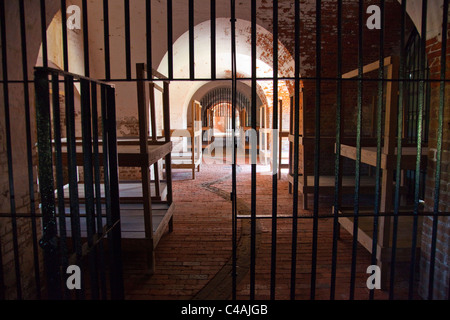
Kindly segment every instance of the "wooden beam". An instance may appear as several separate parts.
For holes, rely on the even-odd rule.
[[[379,67],[379,61],[376,61],[374,62],[364,66],[363,69],[363,74],[366,73],[368,73],[377,70]],[[359,73],[358,69],[355,69],[351,71],[342,75],[343,80],[344,79],[348,79],[352,78],[357,77]],[[391,56],[384,58],[384,65],[385,67],[392,63],[392,58]]]

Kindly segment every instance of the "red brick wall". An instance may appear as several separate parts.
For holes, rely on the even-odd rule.
[[[321,10],[321,76],[333,78],[337,77],[337,1],[323,0]],[[301,2],[300,9],[300,74],[302,78],[316,77],[316,14],[315,1]],[[342,41],[343,49],[343,60],[341,65],[344,73],[358,68],[358,1],[343,1]],[[385,33],[384,46],[385,56],[398,55],[400,46],[401,8],[397,0],[387,0],[385,8]],[[337,89],[335,81],[329,81],[323,80],[321,86],[321,136],[335,137]],[[279,39],[290,52],[293,57],[295,52],[294,7],[293,2],[279,1],[280,18],[279,27]],[[343,134],[351,136],[356,135],[356,104],[357,90],[356,83],[344,84],[343,99]],[[380,5],[378,1],[364,1],[363,36],[363,65],[379,60],[379,42],[380,32],[376,30],[370,30],[365,26],[367,18],[371,15],[365,13],[368,6],[372,4]],[[316,81],[312,79],[304,79],[304,114],[306,126],[306,135],[314,135],[315,127]],[[372,82],[365,82],[363,92],[363,135],[371,134],[372,112],[372,105],[377,93],[377,84]],[[321,139],[321,174],[334,174],[334,157],[330,157],[334,152],[334,139]],[[271,2],[262,1],[262,5],[258,10],[259,23],[271,30],[272,9]],[[312,148],[307,155],[307,160],[312,166],[314,162],[314,153]],[[406,29],[407,36],[413,27],[413,23],[408,19]],[[349,165],[346,170],[352,172],[355,163],[347,161]],[[289,86],[292,94],[294,86]],[[370,76],[377,76],[376,72]]]
[[[449,290],[450,264],[450,217],[439,217],[436,242],[436,248],[435,269],[433,299],[448,299]],[[433,211],[434,205],[436,161],[436,155],[438,119],[438,113],[440,101],[440,82],[431,83],[431,108],[430,113],[429,146],[427,173],[425,195],[425,211]],[[439,206],[439,210],[443,212],[450,212],[450,93],[450,87],[447,83],[445,90],[443,129]],[[427,298],[428,294],[430,259],[432,236],[433,217],[424,217],[421,248],[422,252],[420,264],[420,285],[419,292],[423,298]],[[441,41],[437,37],[427,41],[427,51],[428,61],[430,68],[430,77],[434,79],[439,79],[441,66]],[[447,66],[446,73],[446,78],[450,78],[450,44],[448,42],[446,62]]]

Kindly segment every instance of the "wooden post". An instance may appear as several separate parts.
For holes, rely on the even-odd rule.
[[[290,96],[290,121],[289,132],[289,136],[293,136],[294,134],[294,96]],[[289,160],[288,177],[293,174],[293,164],[294,158],[293,154],[294,150],[293,141],[291,143],[291,139],[289,137]],[[292,194],[292,184],[293,183],[289,182],[289,194]]]
[[[169,82],[164,80],[163,93],[163,104],[164,124],[165,142],[171,142],[170,121],[170,105],[169,96],[170,98],[169,91]],[[167,201],[170,206],[173,202],[172,191],[172,181],[171,158],[171,152],[165,157],[166,167],[167,193]]]
[[[154,83],[149,83],[150,108],[150,112],[151,118],[150,118],[152,134],[152,142],[156,142],[157,140],[157,132],[156,113],[155,96],[155,92],[154,94],[155,87]],[[155,196],[158,197],[161,195],[160,187],[159,170],[159,165],[157,161],[153,166],[154,171],[155,183]],[[148,106],[148,104],[146,101],[146,106]]]
[[[141,171],[142,189],[143,197],[144,221],[145,236],[147,248],[147,259],[148,273],[152,274],[154,273],[155,259],[153,244],[153,226],[152,219],[151,196],[151,191],[150,184],[151,182],[149,168],[147,164],[141,164]],[[139,128],[139,136],[140,154],[148,154],[148,132],[149,134],[148,125],[148,102],[145,91],[145,86],[143,81],[144,77],[144,64],[137,64],[136,68],[137,74],[137,78],[142,81],[137,81],[138,95],[138,106]]]
[[[398,82],[394,81],[389,81],[386,85],[385,129],[384,136],[384,146],[382,152],[386,159],[386,163],[383,169],[381,188],[380,211],[388,213],[392,212],[393,206],[393,181],[394,173],[395,145],[397,129],[396,128],[397,123],[398,89]],[[379,245],[382,249],[389,248],[391,233],[390,235],[391,217],[380,217],[380,227],[378,231],[378,239]],[[387,67],[387,79],[393,79],[394,75],[398,75],[399,70],[398,59],[395,57],[391,57],[391,62]],[[379,265],[381,269],[383,282],[387,283],[390,267],[388,262],[379,261]],[[384,283],[382,287],[386,287]]]
[[[279,99],[279,121],[278,132],[279,130],[278,137],[278,179],[281,179],[281,174],[282,150],[282,143],[283,135],[282,137],[283,127],[283,123],[282,119],[283,113],[282,105],[282,101],[283,100]]]

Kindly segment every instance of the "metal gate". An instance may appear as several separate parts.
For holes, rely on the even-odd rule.
[[[333,218],[333,243],[330,255],[331,262],[329,299],[334,300],[336,296],[336,283],[338,264],[338,250],[341,225],[341,219],[352,219],[351,229],[352,239],[350,282],[348,288],[350,301],[356,298],[357,253],[361,240],[357,232],[362,233],[359,220],[369,217],[372,222],[371,244],[365,244],[371,255],[371,268],[380,265],[381,255],[379,243],[386,242],[382,231],[386,220],[388,228],[392,228],[391,249],[387,259],[389,271],[383,272],[390,300],[396,298],[396,261],[401,250],[398,246],[400,236],[399,221],[402,217],[412,217],[412,225],[408,232],[411,238],[406,260],[410,264],[407,299],[415,299],[417,293],[415,287],[419,241],[419,218],[428,216],[432,218],[431,254],[427,299],[433,299],[437,231],[439,218],[450,214],[439,210],[439,199],[444,108],[449,108],[445,101],[447,41],[448,25],[448,1],[444,1],[443,10],[440,79],[433,80],[439,83],[440,89],[436,153],[440,155],[436,162],[433,211],[427,211],[422,209],[424,176],[421,163],[424,144],[428,135],[429,87],[432,82],[428,77],[426,43],[425,37],[419,37],[411,51],[407,51],[405,30],[407,1],[401,1],[401,51],[398,64],[398,76],[392,76],[392,69],[385,69],[385,32],[380,32],[378,66],[371,68],[379,73],[375,78],[366,77],[367,62],[363,55],[363,35],[365,27],[365,1],[358,1],[358,17],[357,44],[358,48],[357,69],[351,75],[343,73],[343,1],[336,1],[337,15],[337,75],[332,79],[322,76],[322,30],[321,17],[323,1],[315,0],[316,74],[312,77],[300,77],[301,55],[300,42],[296,40],[294,55],[295,63],[294,78],[287,78],[294,81],[293,108],[294,129],[293,152],[293,205],[292,216],[279,215],[277,203],[278,172],[274,170],[272,190],[272,216],[263,217],[257,214],[256,203],[257,177],[256,173],[257,153],[256,147],[252,151],[251,186],[251,215],[240,215],[237,206],[239,195],[237,188],[236,163],[232,165],[233,255],[232,298],[237,299],[238,283],[237,248],[238,220],[250,219],[250,242],[249,299],[255,299],[257,290],[257,221],[271,219],[270,286],[270,299],[276,299],[277,285],[277,224],[284,219],[292,220],[290,299],[297,299],[299,291],[306,286],[298,280],[299,259],[299,220],[312,220],[311,262],[309,288],[310,300],[316,299],[319,238],[319,223]],[[321,84],[326,81],[335,81],[337,85],[336,100],[336,117],[334,193],[334,206],[331,214],[319,214],[319,198],[321,194],[321,94]],[[312,216],[299,215],[299,179],[306,174],[299,171],[299,144],[303,143],[305,137],[299,126],[300,119],[302,80],[315,82],[314,149],[314,203]],[[354,160],[356,160],[353,203],[351,210],[341,208],[342,189],[342,161],[341,146],[344,142],[342,123],[343,111],[343,84],[350,82],[357,83],[357,116]],[[367,84],[377,82],[376,115],[376,159],[373,164],[376,171],[376,184],[373,190],[372,209],[363,211],[360,191],[363,166],[362,118],[363,108],[363,90]],[[395,182],[393,206],[386,205],[382,189],[386,181],[381,179],[388,171],[382,163],[386,146],[382,131],[387,124],[382,123],[383,113],[387,113],[383,96],[390,90],[398,91],[398,104],[394,102],[394,108],[398,108],[398,117],[394,118],[395,144],[396,154],[392,161],[396,172],[387,183]],[[415,150],[415,168],[408,171],[408,177],[413,178],[413,207],[408,211],[401,210],[400,197],[402,162],[402,147],[406,149],[407,143],[401,138],[412,134],[402,130],[412,130],[414,137],[411,141]],[[252,129],[256,131],[256,95],[257,81],[264,80],[257,77],[257,1],[253,0],[251,4],[251,71],[252,103],[251,109]],[[236,3],[231,0],[232,64],[232,86],[235,93],[237,77],[236,67],[235,18]],[[279,10],[276,4],[273,8],[273,56],[278,57],[278,36]],[[294,1],[295,38],[299,40],[302,20],[301,1]],[[285,78],[278,77],[278,60],[273,58],[273,101],[278,101],[278,81]],[[420,32],[423,36],[427,33],[428,2],[422,1],[421,18],[422,24]],[[278,131],[278,103],[273,103],[273,130]],[[385,24],[385,1],[380,1],[379,7],[382,31]],[[410,113],[407,119],[409,127],[405,129],[403,116],[406,98]],[[278,147],[275,143],[272,162],[274,166],[278,165]],[[375,289],[368,284],[368,299],[375,299]],[[233,131],[235,127],[236,98],[233,96]],[[448,287],[448,278],[443,277],[444,287]],[[233,160],[236,156],[236,142],[233,146]],[[416,91],[408,92],[413,86]],[[412,103],[415,110],[411,113]],[[413,55],[415,61],[410,61]],[[369,273],[374,269],[367,269]]]
[[[145,20],[145,53],[140,53],[148,66],[156,66],[153,53],[160,44],[151,39],[154,32],[162,32],[167,46],[167,77],[169,81],[229,81],[231,89],[231,127],[233,158],[231,169],[232,235],[231,241],[232,276],[231,297],[237,299],[239,290],[237,256],[240,221],[249,220],[250,258],[248,293],[250,300],[259,297],[257,282],[258,256],[262,252],[257,247],[258,223],[270,220],[270,262],[267,266],[270,299],[277,299],[279,263],[278,226],[288,223],[290,234],[289,257],[289,298],[297,299],[300,292],[312,299],[317,299],[320,249],[319,228],[325,221],[331,221],[332,249],[327,253],[329,260],[328,298],[335,299],[339,274],[344,272],[349,279],[346,289],[351,300],[357,298],[357,274],[361,274],[358,255],[363,236],[370,238],[365,244],[370,254],[370,265],[377,266],[381,255],[388,263],[383,269],[389,276],[385,279],[390,299],[396,299],[396,261],[401,256],[409,265],[407,299],[416,298],[416,278],[421,217],[431,220],[430,244],[426,278],[428,299],[433,299],[439,221],[450,214],[440,209],[441,177],[449,167],[442,159],[446,147],[442,137],[445,131],[444,112],[449,108],[446,90],[449,81],[446,63],[448,59],[448,0],[443,0],[440,47],[431,54],[439,57],[438,78],[429,79],[427,67],[427,40],[424,36],[407,45],[408,3],[418,1],[354,1],[358,11],[352,18],[357,49],[356,70],[350,74],[346,62],[344,36],[347,23],[343,8],[350,1],[335,0],[275,1],[265,22],[272,27],[270,47],[273,56],[279,58],[281,31],[292,31],[294,40],[290,54],[293,60],[292,74],[280,76],[280,60],[275,58],[272,65],[273,76],[258,76],[258,28],[260,1],[250,0],[249,5],[251,71],[247,77],[238,74],[238,46],[236,30],[239,3],[233,0],[188,0],[182,15],[187,20],[189,76],[185,78],[174,76],[175,12],[181,16],[177,0],[158,1],[166,13],[158,19],[165,22],[165,29],[155,30],[151,26],[159,12],[152,12],[152,0],[139,1],[146,12],[135,19]],[[67,1],[42,0],[34,2],[0,0],[0,20],[2,52],[2,74],[5,134],[3,140],[7,169],[7,198],[10,210],[1,214],[2,221],[11,229],[11,241],[0,238],[0,299],[6,298],[6,288],[14,287],[17,299],[24,298],[23,288],[32,285],[23,282],[20,234],[22,229],[31,234],[35,296],[39,298],[124,298],[121,250],[116,137],[115,89],[111,83],[137,83],[132,73],[133,44],[129,0],[113,2],[123,4],[124,54],[123,61],[113,61],[110,37],[112,33],[111,0],[102,0],[102,11],[88,12],[88,0],[80,0],[82,22],[79,35],[84,45],[78,59],[83,60],[84,76],[70,73]],[[236,110],[240,93],[236,90],[239,81],[250,83],[249,127],[257,132],[258,83],[271,80],[273,94],[272,123],[273,135],[277,141],[279,125],[279,81],[292,82],[292,202],[292,211],[280,213],[278,192],[280,185],[278,170],[273,170],[272,184],[271,215],[262,216],[257,213],[257,149],[250,151],[251,175],[250,215],[241,215],[238,209],[239,201],[236,124]],[[13,86],[23,87],[26,135],[25,139],[28,185],[27,213],[18,213],[15,192],[14,151],[10,92]],[[195,71],[195,7],[201,2],[209,5],[211,70],[208,78],[197,77]],[[374,118],[371,171],[375,182],[368,201],[363,191],[362,177],[367,171],[363,113],[365,105],[364,92],[370,86],[376,86],[373,112]],[[231,77],[218,78],[216,21],[219,16],[230,19],[231,43]],[[103,31],[104,79],[91,80],[89,16],[98,17],[102,22]],[[32,22],[40,24],[42,63],[35,70],[35,80],[29,79],[30,67],[27,57],[27,5],[39,7]],[[47,30],[48,11],[57,8],[61,13],[62,71],[49,67]],[[400,7],[400,54],[388,61],[386,57],[385,3],[396,3]],[[324,76],[324,38],[328,35],[322,22],[324,6],[330,4],[335,8],[335,74]],[[323,159],[321,155],[326,139],[333,141],[332,208],[328,214],[320,210]],[[313,209],[305,213],[299,206],[302,200],[301,146],[307,139],[311,146]],[[434,118],[435,144],[432,177],[428,186],[432,199],[424,211],[422,207],[424,172],[422,157],[430,126],[427,122],[430,117]],[[376,61],[367,61],[364,56],[364,34],[367,29],[367,7],[373,3],[379,9],[380,27]],[[13,42],[8,32],[8,16],[11,11],[18,16],[19,47],[23,64],[20,77],[10,79],[11,68],[8,47]],[[324,114],[323,86],[330,82],[337,88],[332,103],[335,108],[334,133],[331,138],[320,133],[326,129],[321,120]],[[354,163],[350,208],[342,206],[344,186],[341,182],[348,156],[346,147],[351,147]],[[298,275],[301,267],[302,225],[304,221],[311,223],[311,241],[308,256],[308,283]],[[355,111],[355,135],[350,138],[345,135],[344,119],[347,106],[345,87],[354,85]],[[412,148],[414,158],[407,174],[412,205],[406,212],[402,206],[403,163],[406,161],[401,152],[403,148]],[[308,97],[313,133],[306,137],[301,123],[303,83],[308,83],[313,95]],[[389,123],[391,140],[389,153],[385,153],[385,98],[393,92],[392,108],[401,114]],[[82,279],[85,290],[68,291],[66,283],[70,279],[69,265],[81,266],[88,276]],[[314,45],[314,75],[302,76],[302,49]],[[405,217],[411,220],[408,250],[399,247],[399,224]],[[79,88],[81,105],[81,137],[75,136],[74,87]],[[33,81],[35,90],[38,149],[34,150],[32,100],[29,94]],[[340,269],[339,249],[346,244],[351,246],[349,271]],[[436,113],[430,116],[427,108],[430,86],[438,87],[439,97],[435,97]],[[428,0],[421,0],[421,35],[427,34]],[[78,166],[83,168],[85,202],[80,203],[77,186]],[[315,43],[302,43],[303,29],[307,23],[314,26]],[[392,231],[388,251],[379,252],[386,233],[379,232],[386,223]],[[272,166],[279,167],[278,144],[273,142]],[[360,226],[369,218],[372,232],[363,235]],[[124,74],[111,73],[114,64],[124,65]],[[350,235],[345,243],[339,239],[344,227]],[[384,202],[386,186],[390,191],[391,205]],[[386,178],[384,163],[390,162],[390,175]],[[37,176],[33,158],[37,153],[39,161]],[[21,228],[21,220],[29,221],[31,228]],[[9,265],[15,277],[5,278]],[[368,298],[375,299],[375,290],[368,289]],[[105,199],[100,196],[100,185],[105,185]],[[12,263],[6,264],[3,258],[9,252]],[[374,75],[366,76],[368,63]],[[314,19],[305,15],[305,11],[314,12]],[[442,279],[443,286],[449,288],[448,279]],[[370,209],[364,208],[365,200],[372,204]],[[63,196],[66,191],[70,200],[66,203]],[[229,12],[218,11],[225,6]],[[77,159],[78,149],[83,156]]]
[[[67,298],[71,296],[68,276],[74,271],[69,266],[79,268],[78,286],[75,291],[76,298],[104,299],[108,296],[114,299],[123,299],[123,281],[121,255],[121,238],[116,127],[115,88],[109,84],[57,70],[43,67],[36,68],[35,75],[37,134],[37,142],[39,158],[39,186],[41,201],[42,223],[42,237],[39,243],[43,251],[44,266],[48,298],[52,299]],[[82,135],[81,139],[76,137],[75,129],[74,86],[75,82],[79,83],[81,88],[81,117]],[[79,197],[77,167],[82,165],[84,174],[84,201]],[[64,109],[60,103],[60,91],[63,87],[63,95]],[[69,186],[69,197],[65,196],[65,183]],[[65,112],[65,122],[61,118],[62,108]],[[101,193],[101,184],[104,189],[104,201]],[[88,280],[84,278],[83,274],[89,274]],[[107,287],[107,277],[111,283]],[[65,133],[61,124],[66,128]]]

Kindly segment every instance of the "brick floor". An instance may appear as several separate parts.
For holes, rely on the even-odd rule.
[[[231,167],[226,165],[203,165],[200,173],[196,174],[196,180],[192,180],[190,171],[175,170],[173,175],[175,208],[174,217],[174,231],[163,236],[156,250],[156,272],[150,276],[143,273],[144,259],[136,255],[124,253],[125,290],[126,299],[156,299],[160,300],[181,299],[191,299],[205,290],[210,290],[210,298],[214,298],[215,290],[206,285],[212,280],[211,285],[217,283],[217,275],[226,272],[226,265],[230,260],[232,249],[232,239],[231,202],[222,197],[231,191]],[[277,230],[277,242],[276,299],[289,299],[290,290],[292,225],[292,219],[279,219]],[[313,219],[299,219],[298,235],[296,299],[310,299],[310,290]],[[332,245],[332,219],[322,218],[319,221],[318,237],[316,290],[316,299],[329,299]],[[255,294],[257,299],[268,299],[270,295],[271,219],[258,219],[259,234],[256,259],[255,284]],[[352,237],[343,229],[338,244],[338,251],[336,285],[336,299],[349,299],[349,292],[352,245]],[[272,215],[272,175],[268,172],[257,172],[257,215]],[[371,256],[364,248],[358,245],[355,290],[355,299],[369,299],[369,291],[366,286],[367,277],[366,268],[370,265]],[[237,191],[242,206],[250,207],[251,182],[249,165],[244,165],[239,167]],[[288,183],[284,178],[278,182],[278,213],[287,215],[292,213],[292,196],[288,192]],[[250,284],[248,268],[241,268],[237,292],[238,299],[249,299]],[[406,298],[408,276],[403,272],[397,271],[398,282],[395,291],[397,299]],[[323,197],[320,202],[320,213],[331,213],[331,199]],[[225,178],[212,186],[218,190],[222,190],[222,196],[209,190],[204,185],[221,178]],[[245,238],[249,223],[239,224],[241,240]],[[389,294],[385,291],[376,290],[375,299],[387,299]],[[300,215],[310,216],[313,212],[300,210]],[[217,288],[217,298],[223,299],[223,293]]]

